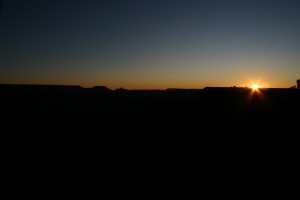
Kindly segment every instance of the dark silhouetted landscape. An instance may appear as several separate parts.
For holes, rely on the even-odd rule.
[[[124,177],[125,182],[139,178],[147,182],[157,177],[157,184],[166,184],[174,188],[190,188],[199,187],[199,193],[210,191],[212,196],[224,196],[241,193],[245,196],[251,196],[257,199],[271,199],[275,197],[286,199],[295,199],[298,155],[296,147],[299,136],[300,90],[296,89],[267,88],[254,91],[248,88],[227,88],[209,87],[202,89],[133,90],[120,89],[112,90],[101,86],[87,89],[75,86],[35,85],[9,85],[1,84],[0,88],[1,100],[1,151],[2,157],[1,172],[7,181],[20,186],[35,183],[48,183],[72,186],[83,184],[90,188],[108,180],[112,181],[119,177]],[[9,189],[7,193],[14,192]]]

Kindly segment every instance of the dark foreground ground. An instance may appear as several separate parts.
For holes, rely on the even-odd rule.
[[[3,193],[11,197],[18,194],[31,194],[37,191],[44,191],[42,199],[59,190],[69,191],[69,194],[81,193],[85,196],[96,193],[99,197],[110,189],[111,195],[118,194],[126,196],[124,192],[133,194],[144,191],[140,199],[162,191],[168,196],[181,194],[185,198],[190,195],[211,199],[232,197],[258,199],[299,199],[297,192],[299,185],[299,158],[297,149],[299,138],[300,89],[262,89],[256,92],[243,88],[207,88],[200,90],[131,91],[123,90],[112,91],[103,87],[88,89],[72,86],[48,86],[0,85],[1,127],[1,179],[4,183]]]

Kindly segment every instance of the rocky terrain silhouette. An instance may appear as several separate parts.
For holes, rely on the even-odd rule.
[[[1,137],[2,159],[1,170],[5,178],[21,184],[25,182],[44,181],[71,185],[81,181],[91,184],[114,177],[158,177],[174,183],[178,182],[193,185],[195,180],[204,184],[204,188],[213,189],[223,194],[232,192],[232,188],[246,194],[255,194],[258,199],[264,199],[281,196],[287,199],[294,197],[297,178],[297,163],[298,155],[296,149],[298,142],[299,128],[300,90],[296,89],[267,88],[254,91],[248,88],[229,88],[209,87],[202,89],[134,90],[111,90],[103,86],[86,89],[76,86],[26,85],[2,85],[0,86],[1,100],[1,113],[3,117],[1,128]]]

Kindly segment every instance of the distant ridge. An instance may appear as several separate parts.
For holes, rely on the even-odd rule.
[[[81,86],[77,85],[61,85],[57,84],[59,85],[53,84],[0,84],[1,87],[74,87],[81,88]]]
[[[203,90],[224,90],[231,89],[248,90],[252,90],[252,88],[250,87],[234,87],[236,86],[230,87],[212,87],[211,86],[203,88]],[[257,88],[260,90],[294,90],[297,88],[267,88],[261,87],[263,88]]]
[[[6,88],[10,88],[8,89],[17,88],[28,88],[26,89],[33,88],[53,89],[77,89],[94,91],[101,92],[109,92],[114,91],[121,92],[140,91],[179,91],[177,92],[184,91],[200,91],[203,89],[191,88],[177,88],[157,89],[134,89],[118,88],[114,90],[111,89],[106,86],[95,86],[88,88],[82,87],[78,85],[69,85],[41,84],[0,84],[1,89]]]
[[[90,88],[90,90],[98,93],[109,93],[113,91],[105,86],[95,86],[92,88]]]
[[[204,90],[204,91],[211,90],[215,91],[224,90],[230,90],[234,89],[239,90],[252,90],[252,88],[250,87],[238,87],[234,86],[230,87],[220,87],[210,86],[202,88],[203,89],[197,88],[178,88],[156,89],[134,89],[118,88],[114,90],[111,89],[106,86],[94,86],[90,88],[80,87],[82,86],[76,85],[66,85],[36,84],[0,84],[0,88],[3,89],[7,88],[8,89],[29,89],[38,90],[42,89],[57,90],[64,90],[68,89],[73,90],[86,90],[98,92],[110,92],[114,91],[119,92],[123,92],[152,91],[157,91],[178,92],[198,92]],[[259,88],[259,90],[296,90],[298,89],[292,88]]]

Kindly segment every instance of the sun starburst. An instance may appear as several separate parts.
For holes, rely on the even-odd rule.
[[[256,91],[261,87],[259,85],[255,83],[256,84],[254,84],[251,86],[252,90]]]

